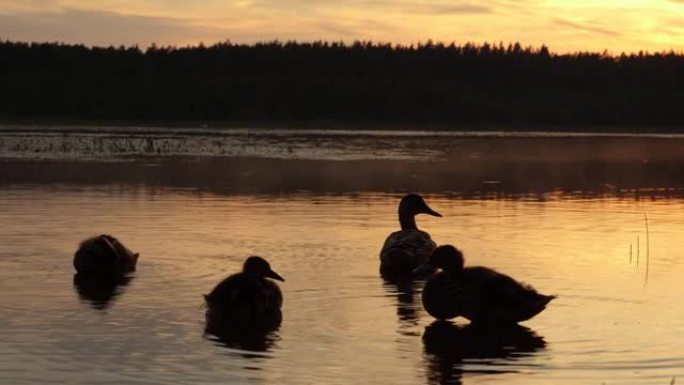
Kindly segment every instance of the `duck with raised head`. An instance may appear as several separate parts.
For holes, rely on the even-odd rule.
[[[410,276],[415,268],[426,261],[436,246],[428,233],[417,228],[415,216],[419,214],[427,214],[432,216],[441,217],[442,215],[431,209],[419,194],[408,194],[401,199],[399,206],[398,213],[401,230],[391,233],[386,239],[380,253],[380,271],[384,276],[395,275]]]
[[[111,235],[102,234],[87,239],[81,242],[74,256],[73,264],[78,274],[84,276],[100,276],[111,275],[115,276],[135,271],[137,263],[139,257],[139,253],[134,253],[123,245],[120,241]]]
[[[429,271],[436,268],[440,270],[429,278],[424,287],[422,295],[423,306],[429,314],[440,320],[461,316],[476,324],[513,324],[527,320],[542,312],[548,303],[556,297],[552,295],[544,295],[539,293],[529,285],[523,284],[506,275],[485,267],[464,267],[464,260],[462,252],[450,245],[444,245],[435,249],[428,261],[416,269]]]
[[[222,281],[208,294],[204,296],[207,308],[207,324],[215,324],[261,328],[266,328],[279,325],[281,320],[281,310],[283,299],[281,291],[277,284],[270,279],[284,281],[282,277],[271,269],[270,264],[263,258],[256,256],[251,256],[245,260],[242,271],[229,276]]]

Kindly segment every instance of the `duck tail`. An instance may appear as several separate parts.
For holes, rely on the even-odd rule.
[[[555,295],[540,295],[539,301],[539,305],[542,309],[543,308],[551,301],[558,297]]]
[[[523,321],[531,318],[542,312],[546,307],[549,302],[557,297],[554,295],[545,295],[537,293],[533,298],[529,298],[526,305],[520,315],[521,315],[517,322]]]

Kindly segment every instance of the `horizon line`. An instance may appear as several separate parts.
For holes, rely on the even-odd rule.
[[[507,50],[511,47],[517,46],[524,51],[536,53],[546,50],[550,56],[600,55],[606,57],[618,58],[622,56],[650,56],[667,55],[684,56],[684,50],[676,50],[672,48],[668,50],[651,51],[646,49],[631,51],[612,52],[607,48],[602,51],[595,50],[555,51],[548,45],[544,43],[540,45],[524,44],[519,41],[505,43],[501,40],[495,43],[486,41],[482,42],[469,41],[462,43],[458,43],[454,40],[446,41],[429,39],[406,43],[401,43],[367,39],[341,40],[307,39],[303,40],[291,39],[284,40],[278,39],[266,39],[253,42],[235,42],[228,38],[210,43],[202,41],[183,45],[165,44],[159,44],[152,42],[146,46],[140,43],[128,44],[114,44],[106,45],[70,42],[57,40],[19,40],[5,39],[0,36],[0,44],[25,44],[32,45],[51,44],[63,46],[85,47],[91,49],[105,49],[114,48],[137,49],[144,53],[156,49],[180,50],[189,49],[210,48],[223,45],[242,47],[255,47],[261,45],[279,44],[284,46],[289,44],[300,45],[339,45],[343,47],[352,47],[357,44],[368,45],[375,47],[388,47],[394,49],[418,49],[434,46],[441,48],[463,48],[470,47],[478,49],[488,46],[492,48],[503,48]]]

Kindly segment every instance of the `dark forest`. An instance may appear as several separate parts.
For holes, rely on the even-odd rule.
[[[523,47],[519,44],[448,45],[430,42],[409,46],[361,42],[350,44],[322,42],[309,43],[273,42],[248,45],[229,43],[181,48],[153,46],[145,50],[135,47],[91,47],[51,43],[24,43],[0,41],[0,119],[7,122],[104,122],[228,124],[250,122],[284,127],[309,122],[333,122],[342,126],[366,125],[482,129],[493,127],[516,129],[552,128],[569,129],[596,128],[638,130],[644,129],[681,130],[684,122],[684,55],[673,53],[642,53],[613,56],[603,53],[553,54],[546,48]]]

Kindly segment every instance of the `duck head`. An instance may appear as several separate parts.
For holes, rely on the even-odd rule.
[[[463,270],[464,264],[464,260],[462,252],[453,246],[451,245],[444,245],[436,248],[426,262],[420,265],[416,269],[412,270],[414,274],[423,274],[426,272],[436,269],[440,269],[445,272],[450,273],[457,273]]]
[[[420,195],[411,193],[403,197],[400,203],[398,212],[399,214],[399,219],[402,230],[413,230],[417,229],[415,221],[415,216],[419,214],[426,214],[438,217],[442,217],[442,215],[431,209]]]
[[[245,262],[243,266],[243,273],[253,276],[262,278],[269,278],[285,282],[284,279],[278,274],[272,270],[269,263],[264,259],[260,257],[256,256],[250,256]]]

